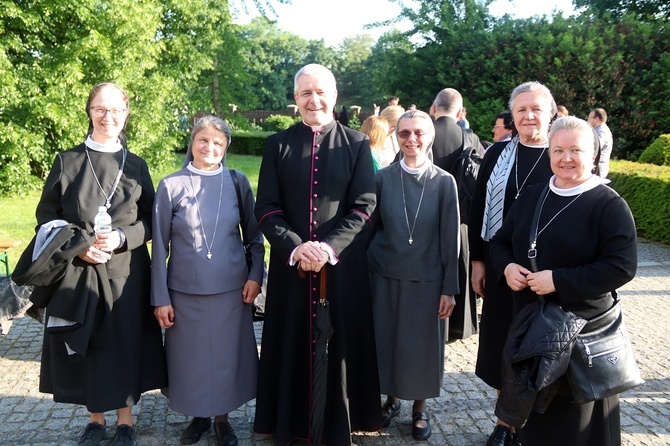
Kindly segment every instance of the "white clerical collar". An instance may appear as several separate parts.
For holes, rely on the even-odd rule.
[[[404,158],[400,159],[400,165],[402,169],[406,172],[410,174],[417,174],[421,175],[432,165],[432,161],[426,156],[425,162],[420,166],[416,168],[413,168],[406,165]]]
[[[104,144],[96,142],[92,140],[89,134],[86,140],[85,144],[88,148],[94,151],[100,152],[113,153],[118,151],[123,148],[119,140],[113,143]]]
[[[574,196],[590,190],[602,184],[606,184],[610,182],[610,180],[602,178],[596,175],[592,175],[589,179],[582,183],[574,187],[570,188],[559,188],[554,184],[556,179],[554,174],[550,179],[549,186],[552,192],[560,196]]]
[[[302,123],[306,126],[310,128],[311,128],[312,132],[316,133],[320,133],[324,131],[327,126],[333,122],[334,121],[329,121],[329,122],[322,125],[313,126],[308,124],[303,120]]]
[[[195,167],[193,166],[192,162],[189,162],[188,166],[187,164],[187,169],[191,172],[195,173],[199,175],[208,176],[213,176],[218,174],[222,172],[223,170],[223,165],[220,163],[218,168],[214,170],[210,171],[203,170]]]

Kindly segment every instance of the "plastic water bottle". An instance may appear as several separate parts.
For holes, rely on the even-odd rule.
[[[112,221],[111,217],[107,212],[106,206],[100,206],[96,215],[94,219],[94,232],[97,234],[104,234],[112,232]]]

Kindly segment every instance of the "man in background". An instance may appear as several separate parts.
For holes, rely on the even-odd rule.
[[[613,147],[613,138],[610,130],[606,123],[607,121],[607,112],[602,108],[595,108],[589,113],[588,120],[589,124],[593,127],[600,141],[600,152],[597,173],[600,177],[605,178],[607,177],[609,170],[609,163]]]
[[[501,113],[496,116],[496,120],[492,130],[493,134],[493,142],[501,142],[510,141],[512,137],[514,129],[514,125],[513,118],[511,113],[507,111]]]

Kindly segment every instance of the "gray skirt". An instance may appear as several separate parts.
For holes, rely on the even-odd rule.
[[[376,344],[381,389],[382,393],[406,400],[420,400],[439,396],[443,381],[446,334],[446,321],[439,318],[438,311],[442,281],[421,282],[397,280],[370,272]]]
[[[212,295],[191,295],[169,290],[175,314],[173,326],[166,330],[165,342],[168,370],[169,387],[162,392],[169,398],[169,405],[172,410],[189,416],[208,417],[225,414],[238,408],[256,396],[258,354],[251,314],[250,306],[243,303],[240,290]]]

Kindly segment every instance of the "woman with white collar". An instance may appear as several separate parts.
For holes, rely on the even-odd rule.
[[[381,392],[389,396],[382,408],[383,426],[387,427],[400,412],[401,399],[414,400],[412,436],[415,440],[424,441],[432,435],[425,399],[439,396],[443,380],[444,347],[446,340],[446,320],[451,314],[455,305],[454,295],[458,293],[459,214],[456,183],[451,175],[431,163],[427,153],[434,139],[434,127],[429,115],[421,111],[407,111],[398,120],[396,131],[403,158],[399,161],[376,173],[377,207],[373,215],[376,231],[369,245],[368,253],[373,301],[373,309]]]
[[[537,302],[539,295],[588,320],[611,308],[616,289],[633,279],[637,265],[637,249],[635,223],[627,203],[599,177],[592,173],[598,148],[598,137],[586,121],[573,117],[563,117],[554,123],[549,134],[549,152],[551,168],[554,174],[549,183],[535,185],[522,194],[509,212],[501,228],[493,238],[490,249],[497,277],[507,282],[514,295],[514,313],[518,314],[525,306]],[[565,378],[563,384],[544,414],[532,412],[525,426],[518,432],[522,445],[617,445],[621,444],[619,395],[583,404],[573,403]],[[531,259],[537,261],[537,272],[532,272]],[[533,224],[534,214],[538,215],[537,223]]]
[[[142,392],[163,387],[167,382],[160,327],[152,317],[149,303],[150,283],[150,260],[146,244],[151,238],[151,213],[154,191],[146,162],[126,148],[125,128],[129,115],[128,96],[121,87],[112,83],[100,83],[91,90],[86,107],[89,123],[88,137],[84,143],[57,155],[44,187],[36,212],[38,227],[59,218],[93,235],[93,221],[100,206],[105,206],[112,219],[113,231],[97,235],[97,241],[72,261],[72,268],[84,277],[94,268],[99,279],[93,283],[81,284],[71,296],[76,297],[83,311],[94,315],[93,329],[85,356],[74,362],[61,337],[77,336],[77,329],[45,334],[40,379],[40,392],[53,393],[54,401],[85,405],[90,413],[89,423],[79,441],[79,445],[97,445],[106,435],[105,411],[116,410],[118,415],[116,432],[112,444],[119,445],[132,444],[136,435],[133,425],[132,406],[138,403]],[[101,287],[110,291],[113,303],[97,298],[97,306],[89,313],[83,305]],[[47,305],[47,326],[52,315]]]
[[[184,168],[162,179],[158,186],[154,205],[152,257],[152,303],[155,307],[154,313],[161,326],[166,329],[166,347],[169,387],[163,392],[169,397],[171,409],[194,418],[179,438],[182,444],[194,444],[210,429],[212,416],[218,446],[235,446],[238,440],[228,420],[228,413],[256,397],[258,355],[250,305],[259,292],[263,271],[263,239],[254,214],[254,199],[248,178],[240,172],[231,171],[225,167],[225,153],[231,142],[231,132],[224,120],[206,115],[196,123],[192,131]],[[248,267],[239,228],[242,224],[248,234],[252,261]],[[242,209],[239,205],[235,187],[239,187]],[[238,177],[238,186],[234,184],[233,173]]]

